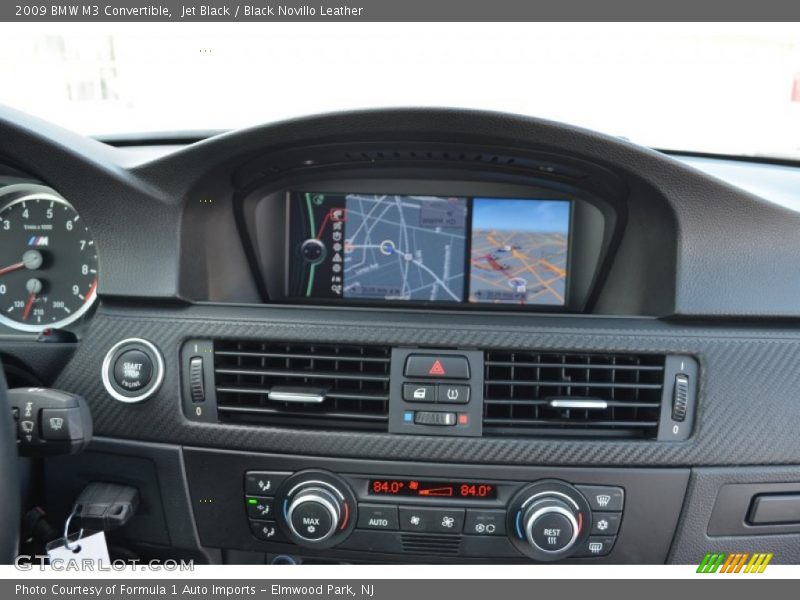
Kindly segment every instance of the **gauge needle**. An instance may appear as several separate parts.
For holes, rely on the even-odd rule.
[[[26,265],[24,262],[19,262],[14,264],[13,264],[1,269],[0,270],[0,276],[14,271],[22,268]]]
[[[36,298],[37,294],[35,292],[30,294],[25,305],[22,316],[22,321],[26,321],[28,317],[33,304]]]

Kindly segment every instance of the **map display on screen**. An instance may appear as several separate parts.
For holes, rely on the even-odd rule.
[[[565,301],[571,201],[565,200],[479,198],[445,196],[356,193],[304,193],[292,193],[290,200],[290,253],[288,269],[288,293],[289,297],[330,298],[359,301],[388,301],[434,303],[506,303],[563,305]]]
[[[471,246],[469,301],[477,303],[503,303],[564,305],[566,295],[567,265],[571,202],[560,200],[474,198],[473,203]]]

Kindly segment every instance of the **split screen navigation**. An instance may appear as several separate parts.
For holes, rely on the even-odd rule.
[[[421,303],[463,302],[478,303],[564,306],[566,299],[571,201],[564,199],[536,199],[343,193],[322,193],[294,192],[289,197],[289,242],[288,295],[292,297],[360,301],[391,301]]]

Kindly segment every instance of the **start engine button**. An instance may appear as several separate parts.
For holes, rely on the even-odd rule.
[[[159,350],[149,341],[138,338],[128,338],[117,343],[109,349],[103,361],[101,373],[103,385],[110,396],[117,400],[127,403],[141,402],[155,394],[163,381],[164,375],[164,360]]]
[[[116,360],[113,370],[114,381],[120,388],[129,392],[135,392],[141,390],[151,381],[153,372],[153,364],[151,358],[144,351],[134,349],[123,352]]]

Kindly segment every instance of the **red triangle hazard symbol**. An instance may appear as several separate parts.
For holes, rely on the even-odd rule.
[[[445,370],[442,365],[438,358],[434,363],[427,374],[431,375],[445,375]]]

